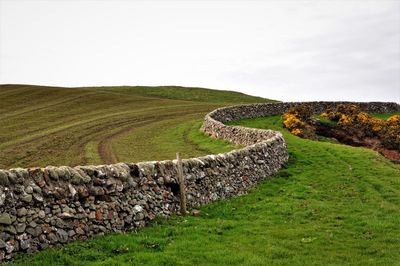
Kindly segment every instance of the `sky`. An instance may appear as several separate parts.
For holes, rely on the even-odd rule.
[[[227,1],[98,1],[58,0],[46,1],[0,0],[0,84],[31,84],[60,86],[163,85],[176,85],[240,91],[249,94],[285,101],[329,100],[369,101],[391,101],[400,102],[400,1]]]

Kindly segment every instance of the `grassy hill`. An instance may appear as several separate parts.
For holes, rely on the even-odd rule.
[[[207,142],[201,134],[187,135],[188,129],[194,126],[199,127],[205,114],[217,107],[240,103],[265,102],[269,100],[236,92],[221,91],[199,88],[188,88],[172,86],[166,87],[115,87],[67,88],[21,85],[0,85],[0,168],[57,165],[71,165],[113,163],[121,161],[130,162],[174,158],[177,151],[181,152],[184,157],[203,155],[213,152],[213,145],[202,145],[201,142]]]
[[[373,151],[368,149],[301,139],[292,135],[282,128],[282,122],[279,116],[240,121],[233,124],[259,128],[269,128],[282,131],[288,144],[290,160],[286,168],[281,170],[273,179],[265,180],[247,195],[201,207],[201,217],[176,217],[154,221],[146,228],[137,232],[96,237],[89,241],[72,243],[61,248],[46,250],[34,255],[22,255],[15,261],[15,265],[361,265],[398,265],[400,258],[400,165],[392,163]],[[189,132],[197,132],[197,127],[192,127]],[[217,149],[227,148],[222,145]]]

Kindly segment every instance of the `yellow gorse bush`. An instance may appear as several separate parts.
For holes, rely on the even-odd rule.
[[[398,126],[400,122],[400,115],[394,115],[390,117],[386,120],[389,125],[394,126]]]
[[[348,125],[352,123],[353,122],[353,118],[350,116],[343,114],[340,117],[340,118],[338,122],[339,125]]]
[[[328,110],[320,115],[333,121],[337,121],[337,125],[349,132],[351,134],[361,137],[376,137],[380,139],[385,147],[396,149],[400,149],[400,115],[394,115],[385,120],[372,117],[365,112],[361,112],[359,106],[351,104],[349,105],[342,104],[337,106],[337,108]]]
[[[312,111],[311,107],[305,104],[303,104],[291,108],[282,116],[283,122],[284,127],[288,129],[292,134],[300,137],[313,139],[316,137],[315,132],[315,128],[311,125],[312,121],[313,109]]]
[[[297,136],[300,136],[302,133],[301,129],[297,128],[296,128],[292,130],[291,133]]]
[[[303,126],[305,124],[294,114],[285,114],[284,117],[284,123],[285,127],[290,129]]]

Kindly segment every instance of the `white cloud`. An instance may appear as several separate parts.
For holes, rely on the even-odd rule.
[[[363,100],[400,101],[400,1],[321,1],[308,2],[216,1],[161,2],[109,1],[0,1],[0,83],[25,83],[67,86],[100,85],[172,85],[199,86],[235,90],[282,100]]]

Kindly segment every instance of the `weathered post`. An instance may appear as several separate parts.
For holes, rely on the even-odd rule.
[[[177,169],[178,179],[180,191],[180,211],[182,215],[186,215],[186,195],[185,182],[183,174],[182,160],[181,160],[179,152],[176,153],[177,161]]]

